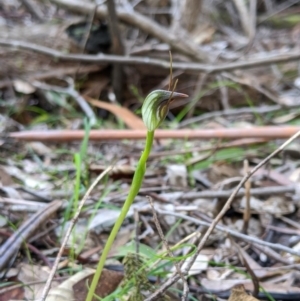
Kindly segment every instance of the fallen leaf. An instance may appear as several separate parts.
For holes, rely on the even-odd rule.
[[[101,298],[103,298],[107,296],[117,289],[117,288],[123,279],[124,276],[122,272],[104,269],[101,275],[100,279],[98,283],[95,291],[95,295]],[[89,286],[90,286],[94,274],[92,274],[73,285],[73,289],[75,298],[76,301],[85,301],[87,293],[87,281]],[[94,301],[95,301],[100,299],[93,298]],[[65,300],[69,300],[71,299],[67,299]]]
[[[187,179],[188,175],[186,166],[184,165],[172,164],[174,165],[168,165],[167,168],[166,173],[167,171],[167,175],[166,177],[169,184],[169,185],[177,187],[187,187],[188,183],[187,184]]]
[[[208,267],[209,257],[206,255],[199,254],[196,259],[189,271],[188,274],[189,276],[196,275],[200,274],[201,272],[206,270]],[[187,267],[190,262],[190,259],[189,259],[185,261],[182,266],[182,270],[183,270]],[[176,271],[175,265],[172,269],[172,273]]]
[[[20,300],[24,300],[24,287],[17,286],[17,287],[14,285],[10,285],[1,289],[0,294],[0,300],[3,301]]]
[[[94,276],[95,270],[91,269],[84,269],[76,274],[69,278],[58,286],[50,290],[48,295],[45,301],[63,301],[68,300],[81,301],[85,301],[87,294],[88,287],[89,287]],[[124,273],[105,269],[102,272],[100,279],[98,283],[94,294],[102,298],[112,293],[119,285],[123,278],[123,274]],[[94,301],[99,299],[93,298]]]
[[[21,268],[18,276],[18,280],[24,283],[24,295],[27,301],[28,300],[37,300],[41,297],[45,283],[44,282],[42,282],[47,280],[49,276],[49,272],[46,271],[45,267],[35,265],[25,264],[21,264]],[[52,281],[51,286],[51,287],[55,287],[59,284],[55,281]],[[25,285],[28,283],[32,283],[32,284],[28,285]],[[35,281],[37,283],[33,284]]]
[[[110,112],[123,121],[129,128],[138,130],[145,129],[147,129],[146,128],[142,120],[128,109],[117,105],[98,100],[93,99],[89,97],[85,96],[85,99],[90,103],[95,106],[99,108],[104,109]]]
[[[237,285],[239,286],[234,287],[231,292],[230,299],[229,297],[228,301],[259,301],[258,299],[254,298],[254,297],[247,294],[243,286],[244,285]]]
[[[20,93],[27,94],[31,94],[35,92],[36,90],[37,89],[28,83],[24,81],[20,80],[14,80],[13,84],[15,91],[16,91]]]

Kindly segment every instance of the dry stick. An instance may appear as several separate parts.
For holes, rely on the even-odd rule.
[[[0,247],[0,271],[4,270],[5,268],[10,262],[17,254],[24,241],[26,241],[39,229],[41,225],[51,217],[62,205],[62,201],[53,201],[40,210],[34,214],[19,227],[17,231],[6,240]],[[0,199],[2,202],[7,200]]]
[[[270,9],[268,11],[267,9],[267,14],[261,17],[259,17],[258,24],[258,25],[277,15],[295,4],[297,4],[300,0],[292,0],[290,1],[286,1],[281,4],[277,6],[276,7],[277,10],[275,11],[271,9],[271,13],[269,13]],[[266,1],[265,3],[267,3]]]
[[[74,73],[79,74],[88,73],[93,72],[100,71],[105,68],[105,65],[100,66],[100,65],[96,66],[89,65],[85,66],[80,66],[79,70],[78,71],[78,67],[66,67],[62,68],[54,67],[56,68],[48,71],[40,72],[33,72],[35,73],[29,72],[18,76],[24,79],[25,78],[27,82],[31,83],[32,81],[37,80],[42,80],[55,77],[61,77],[69,75],[73,75]],[[14,81],[15,80],[12,79],[8,80],[0,80],[0,89],[13,85]]]
[[[300,136],[300,131],[299,131],[285,142],[278,148],[272,153],[263,160],[246,175],[245,175],[241,181],[234,190],[222,209],[213,221],[202,238],[200,242],[197,247],[197,252],[193,255],[186,268],[183,272],[188,273],[195,261],[199,253],[205,244],[207,240],[217,225],[220,220],[226,213],[230,208],[231,204],[233,201],[236,195],[241,188],[252,175],[264,165],[272,158],[282,151],[285,147]],[[158,290],[144,301],[151,301],[155,299],[159,296],[174,283],[180,279],[179,275],[175,274],[158,289]],[[295,255],[300,256],[299,252],[295,252],[294,250],[288,248],[290,253],[294,253]],[[279,249],[277,245],[276,244],[276,248]],[[281,246],[285,248],[287,247]]]
[[[251,0],[249,4],[249,22],[250,36],[249,34],[250,42],[252,43],[254,39],[256,33],[257,15],[257,0]]]
[[[113,54],[118,55],[125,55],[125,49],[120,30],[117,17],[115,1],[113,0],[107,0],[107,8],[108,14],[107,18],[109,27],[110,34],[112,38],[112,50]],[[122,97],[124,81],[124,76],[123,67],[118,64],[114,64],[113,67],[111,81],[112,79],[112,85],[115,96],[118,102],[122,102]]]
[[[30,0],[21,0],[21,2],[33,16],[35,18],[40,22],[44,22],[45,20],[45,19],[42,12],[37,4],[38,3],[34,3]]]
[[[152,210],[154,222],[158,231],[158,233],[167,251],[167,253],[171,258],[175,258],[175,257],[169,246],[167,241],[164,235],[155,210],[152,198],[148,196],[147,198],[150,204]],[[187,300],[189,291],[189,287],[187,282],[184,276],[181,271],[180,265],[178,265],[174,260],[174,263],[176,270],[180,277],[183,282],[184,287],[183,292],[182,299],[180,300],[184,301]]]
[[[27,50],[46,55],[59,60],[75,62],[96,63],[114,63],[130,65],[140,64],[141,65],[150,65],[160,67],[164,69],[169,69],[170,65],[168,61],[146,57],[109,55],[101,54],[95,55],[73,54],[66,54],[60,51],[47,47],[27,42],[16,40],[0,39],[0,46],[12,48],[19,50]],[[265,66],[278,63],[284,63],[292,61],[296,61],[300,59],[300,51],[291,51],[291,52],[272,54],[265,53],[265,57],[261,58],[253,58],[248,60],[229,63],[208,64],[204,64],[192,62],[173,62],[173,70],[177,69],[189,71],[193,71],[210,73],[214,73],[239,69],[244,69],[253,68],[261,66]]]
[[[242,0],[233,0],[240,17],[240,21],[242,25],[244,31],[248,38],[250,38],[251,34],[251,29],[250,18],[248,8],[246,2]]]
[[[232,245],[235,246],[238,252],[238,255],[240,258],[241,263],[244,264],[245,267],[247,271],[250,276],[251,280],[253,284],[253,289],[252,296],[257,297],[259,292],[259,287],[260,287],[258,278],[253,270],[247,260],[247,256],[248,254],[245,255],[246,252],[231,238],[233,237],[229,237]]]
[[[247,242],[252,243],[256,245],[268,247],[277,250],[289,253],[294,255],[299,256],[300,253],[292,249],[281,244],[276,244],[261,240],[252,236],[247,235],[236,231],[224,226],[217,225],[215,228],[216,229],[223,232],[230,234],[232,236]],[[165,215],[169,215],[184,219],[192,222],[198,225],[205,226],[211,226],[211,222],[209,222],[203,221],[198,218],[191,217],[185,214],[169,211],[163,210],[156,208],[156,211],[160,214]]]
[[[206,190],[208,191],[194,192],[190,192],[184,193],[178,198],[181,199],[188,200],[192,200],[198,198],[228,198],[233,192],[233,190],[216,191],[210,190]],[[295,184],[290,186],[275,186],[267,187],[255,188],[251,189],[251,195],[254,196],[267,196],[271,194],[275,194],[294,193],[296,192],[296,188]],[[245,189],[240,189],[236,195],[234,196],[239,197],[246,195],[245,194]]]
[[[83,54],[86,49],[87,43],[90,37],[96,12],[97,7],[97,3],[94,7],[94,8],[90,13],[87,20],[87,24],[88,26],[85,31],[86,31],[84,35],[83,39],[80,44],[82,51]],[[77,79],[78,71],[79,71],[81,63],[79,62],[76,73],[75,72],[74,80],[76,83]]]
[[[202,129],[193,130],[189,129],[173,130],[161,130],[159,129],[155,131],[155,139],[211,139],[215,138],[220,139],[255,138],[278,139],[283,138],[287,138],[294,134],[300,130],[300,126],[262,126],[264,127],[241,128]],[[82,140],[85,134],[85,130],[49,130],[45,131],[28,131],[14,132],[7,134],[7,136],[2,135],[1,138],[6,137],[26,141],[53,141],[57,142],[61,141],[65,142]],[[146,135],[146,130],[90,130],[89,141],[112,140],[135,139],[145,139]]]
[[[208,60],[208,55],[200,50],[199,46],[186,34],[184,41],[180,40],[178,36],[173,34],[166,28],[153,21],[149,18],[145,16],[134,10],[118,9],[116,13],[119,20],[143,31],[163,42],[171,46],[174,50],[179,52],[192,58],[198,60]],[[80,14],[87,14],[93,9],[93,5],[86,2],[81,1],[69,0],[51,0],[51,2],[74,12],[78,12]],[[104,7],[98,7],[96,14],[98,18],[107,18],[108,12]]]
[[[72,230],[74,226],[77,221],[81,211],[87,199],[92,191],[98,183],[106,174],[112,170],[113,166],[110,166],[104,170],[95,180],[89,188],[84,196],[80,202],[77,210],[73,218],[72,219],[68,228],[65,235],[59,251],[56,258],[52,269],[50,273],[41,296],[40,301],[45,301],[46,298],[49,291],[50,287],[58,266],[66,245],[70,236]]]
[[[186,154],[196,152],[204,152],[211,151],[215,149],[215,145],[206,145],[201,147],[197,147],[181,150],[174,150],[158,151],[153,153],[148,157],[153,158],[169,156],[174,156],[182,154]],[[265,139],[238,139],[228,143],[224,143],[218,146],[219,149],[232,148],[230,147],[241,146],[245,146],[251,144],[258,144],[267,142],[267,140]],[[139,154],[131,154],[134,156],[139,156]]]
[[[297,105],[290,106],[274,105],[270,106],[252,107],[247,107],[235,109],[230,109],[221,111],[217,111],[201,114],[203,115],[199,116],[192,117],[187,120],[182,121],[177,127],[178,128],[182,128],[194,123],[206,121],[206,120],[218,117],[223,117],[240,115],[245,114],[262,114],[266,113],[279,111],[285,109],[290,109],[294,108],[299,107],[298,103]]]
[[[236,74],[226,72],[222,72],[222,75],[226,78],[230,79],[232,81],[242,85],[250,87],[252,89],[254,89],[264,96],[271,100],[275,103],[280,104],[281,102],[278,96],[277,96],[272,92],[265,88],[252,76],[248,73],[244,72],[242,77],[240,76],[234,75]],[[246,80],[242,78],[247,78],[247,80]]]
[[[135,231],[135,235],[136,251],[135,249],[136,253],[136,260],[138,260],[139,246],[139,213],[137,209],[134,209],[134,215]]]
[[[249,222],[251,214],[250,197],[251,197],[250,192],[251,187],[251,183],[250,179],[248,180],[247,180],[244,186],[245,188],[245,207],[243,215],[243,219],[244,221],[242,231],[243,233],[247,234]],[[249,163],[247,159],[245,159],[244,162],[244,170],[245,174],[247,174],[249,170]]]
[[[223,77],[222,75],[218,75],[216,76],[220,91],[220,95],[222,107],[224,111],[226,111],[230,109],[229,99],[228,90],[227,86],[226,86],[222,84]]]
[[[73,81],[70,77],[65,79],[68,83],[68,87],[66,88],[50,85],[40,82],[36,81],[32,83],[33,86],[39,89],[45,90],[54,91],[58,93],[64,93],[72,97],[78,104],[87,116],[89,119],[91,125],[93,125],[96,123],[97,119],[95,115],[95,114],[90,106],[82,96],[76,91],[74,87]]]

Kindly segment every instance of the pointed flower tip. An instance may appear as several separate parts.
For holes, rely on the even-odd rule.
[[[188,95],[181,93],[174,92],[162,90],[155,90],[148,95],[145,100],[142,107],[142,117],[145,124],[148,130],[149,131],[153,131],[158,128],[158,127],[165,118],[168,112],[169,108],[170,100],[170,96],[172,99],[179,98],[184,98],[188,97]]]
[[[173,92],[172,99],[175,98],[185,98],[189,97],[189,95],[182,93]]]

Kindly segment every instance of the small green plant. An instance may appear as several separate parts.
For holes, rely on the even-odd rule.
[[[146,98],[142,107],[142,117],[147,129],[146,144],[137,166],[129,193],[118,218],[109,236],[104,248],[100,259],[87,296],[86,301],[92,301],[97,284],[99,280],[108,254],[119,230],[134,200],[140,189],[146,170],[146,163],[152,147],[155,131],[165,118],[168,112],[170,103],[176,98],[188,97],[185,94],[177,93],[173,91],[157,90],[150,93]],[[174,87],[175,89],[176,83]]]

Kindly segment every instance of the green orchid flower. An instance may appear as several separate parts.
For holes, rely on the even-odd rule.
[[[172,101],[177,98],[183,98],[189,96],[185,94],[162,90],[155,90],[148,95],[145,100],[142,107],[142,117],[144,122],[149,132],[153,131],[159,127],[159,126],[165,118],[169,110],[169,106]]]

